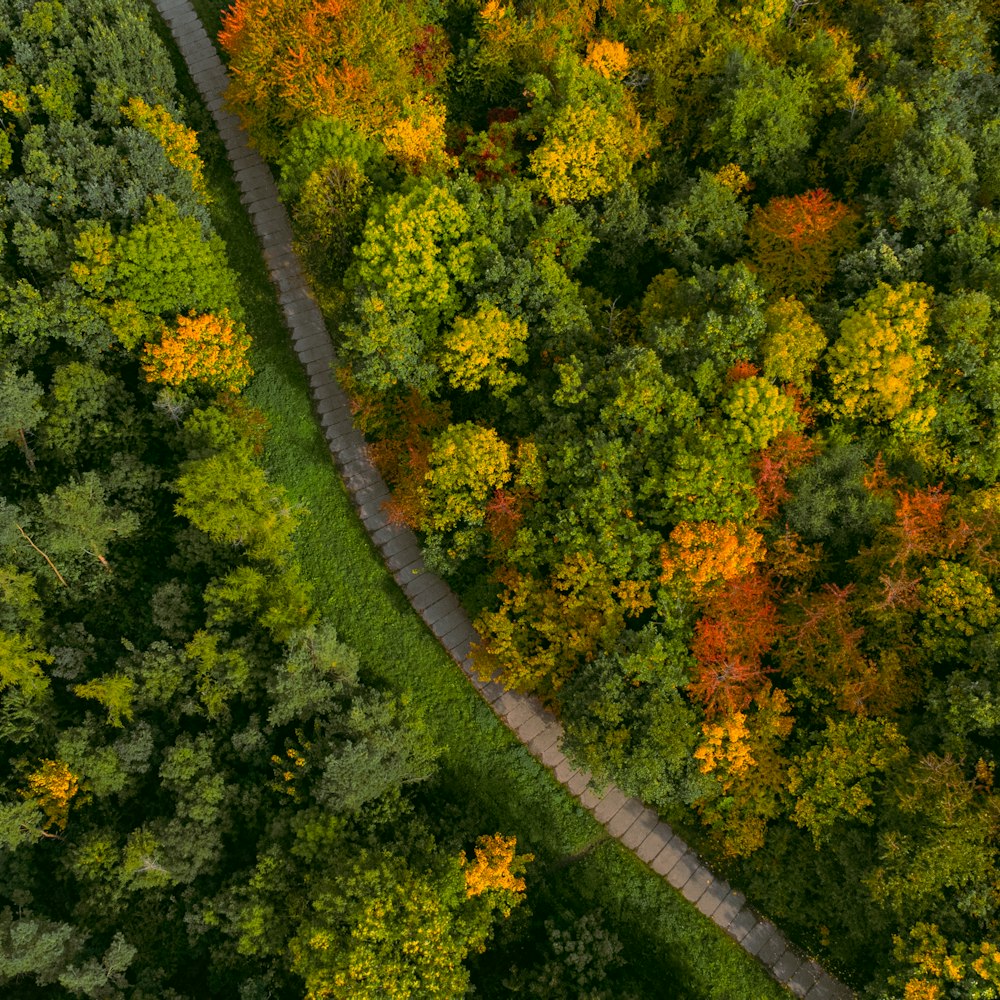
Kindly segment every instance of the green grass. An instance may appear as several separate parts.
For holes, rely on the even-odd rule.
[[[252,362],[257,374],[245,397],[268,415],[271,426],[265,458],[271,476],[309,510],[296,534],[296,547],[320,612],[334,622],[342,638],[359,650],[366,676],[391,687],[411,690],[443,750],[439,774],[425,798],[461,831],[502,832],[517,837],[519,848],[537,855],[529,873],[528,903],[538,921],[559,911],[581,914],[600,908],[608,925],[623,940],[629,971],[618,986],[636,988],[642,996],[686,1000],[763,1000],[788,996],[743,951],[627,851],[603,837],[603,830],[555,781],[495,718],[411,608],[382,564],[352,508],[313,415],[303,371],[293,355],[248,217],[243,211],[219,141],[175,52],[179,82],[190,103],[192,124],[199,128],[213,197],[212,216],[239,274],[247,324],[254,339]],[[219,4],[204,0],[195,5],[210,26]],[[597,842],[597,846],[577,860],[572,857]]]

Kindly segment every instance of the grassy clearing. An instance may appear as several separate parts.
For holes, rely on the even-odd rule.
[[[760,966],[617,843],[603,839],[603,830],[577,805],[494,717],[406,602],[369,541],[350,504],[312,414],[304,374],[292,352],[248,217],[242,208],[219,141],[176,54],[178,78],[190,102],[192,124],[199,128],[213,197],[212,216],[241,278],[241,291],[254,344],[252,362],[257,374],[245,397],[267,414],[271,424],[266,457],[271,476],[308,510],[296,535],[296,545],[320,611],[335,623],[342,637],[360,652],[367,676],[394,688],[408,690],[423,709],[436,739],[445,747],[438,778],[423,791],[425,803],[454,825],[456,842],[489,830],[516,835],[520,847],[537,855],[529,873],[528,902],[538,927],[546,918],[603,909],[607,924],[624,942],[628,970],[615,985],[623,994],[682,1000],[775,1000],[788,995],[767,977]],[[218,4],[205,0],[195,4],[208,27],[217,26]],[[489,964],[512,959],[496,951],[485,956],[481,975],[493,974]]]

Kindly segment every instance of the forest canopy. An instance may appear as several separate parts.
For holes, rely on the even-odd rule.
[[[772,0],[754,5],[722,0],[508,0],[397,3],[238,0],[224,15],[220,40],[232,63],[231,103],[276,171],[346,365],[340,373],[393,494],[393,515],[421,532],[427,562],[447,576],[479,617],[478,669],[543,698],[562,718],[575,759],[670,815],[770,915],[872,997],[991,997],[1000,990],[996,766],[1000,668],[1000,438],[997,433],[1000,151],[996,5],[985,0]]]

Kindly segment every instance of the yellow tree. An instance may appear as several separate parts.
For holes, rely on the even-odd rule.
[[[781,298],[771,303],[765,310],[766,332],[762,341],[763,371],[767,377],[781,382],[790,383],[808,393],[812,373],[827,343],[827,339],[821,327],[812,318],[801,303],[793,296]]]
[[[558,111],[546,127],[542,143],[528,158],[543,193],[554,202],[579,201],[608,192],[617,187],[628,177],[634,163],[650,146],[636,114],[626,104],[616,113],[597,103],[568,104]]]
[[[36,803],[46,816],[45,828],[56,826],[61,830],[65,830],[68,820],[70,802],[80,790],[79,780],[63,761],[45,759],[37,769],[27,776],[28,790],[20,793],[22,797]]]
[[[754,529],[732,523],[717,523],[709,521],[678,523],[671,532],[669,542],[661,548],[662,584],[685,583],[698,595],[720,583],[743,576],[750,572],[756,563],[762,561],[766,554],[762,536]]]
[[[516,837],[505,837],[499,833],[492,836],[486,835],[479,837],[476,844],[473,860],[468,861],[463,851],[461,856],[467,896],[473,898],[485,892],[497,892],[509,894],[523,894],[527,885],[522,875],[528,863],[535,859],[532,854],[516,856]],[[508,903],[504,916],[510,912]]]
[[[415,99],[408,96],[404,99],[401,114],[386,127],[380,137],[387,151],[407,173],[418,174],[447,169],[456,165],[456,161],[445,152],[445,130],[446,108],[440,100],[432,96]]]
[[[469,422],[451,426],[436,438],[428,457],[429,470],[425,476],[427,504],[423,525],[439,531],[447,531],[463,523],[481,524],[485,516],[488,499],[493,492],[504,485],[510,477],[510,449],[492,428],[483,428]]]
[[[167,159],[172,165],[190,176],[192,185],[203,201],[208,201],[208,193],[203,174],[203,164],[197,152],[198,148],[197,133],[175,120],[162,105],[151,106],[140,97],[132,97],[128,103],[121,109],[126,118],[135,126],[153,136],[163,149]]]
[[[883,282],[856,302],[840,324],[840,335],[826,354],[833,399],[831,409],[840,416],[865,420],[890,422],[901,431],[924,432],[935,414],[935,408],[921,399],[932,358],[932,351],[926,339],[930,318],[930,289],[923,284],[907,282],[894,289]]]
[[[206,313],[199,315],[192,313],[177,316],[176,330],[163,325],[159,342],[146,344],[142,367],[148,381],[179,387],[191,381],[200,382],[215,389],[237,392],[246,385],[254,373],[245,357],[251,342],[242,323],[236,323],[226,311],[219,314]]]
[[[444,334],[439,363],[453,388],[474,391],[486,383],[497,397],[504,397],[518,385],[523,383],[524,379],[508,370],[507,363],[524,364],[528,357],[525,345],[528,335],[528,327],[523,320],[511,317],[494,304],[481,304],[472,317],[456,317],[451,330]]]

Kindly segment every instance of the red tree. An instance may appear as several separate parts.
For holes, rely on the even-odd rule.
[[[692,648],[697,664],[697,674],[687,690],[703,704],[707,715],[729,715],[747,707],[755,696],[768,684],[767,675],[771,669],[764,664],[764,657],[777,640],[780,630],[776,607],[771,599],[769,583],[760,574],[752,574],[729,582],[706,601],[705,614],[696,624]]]

